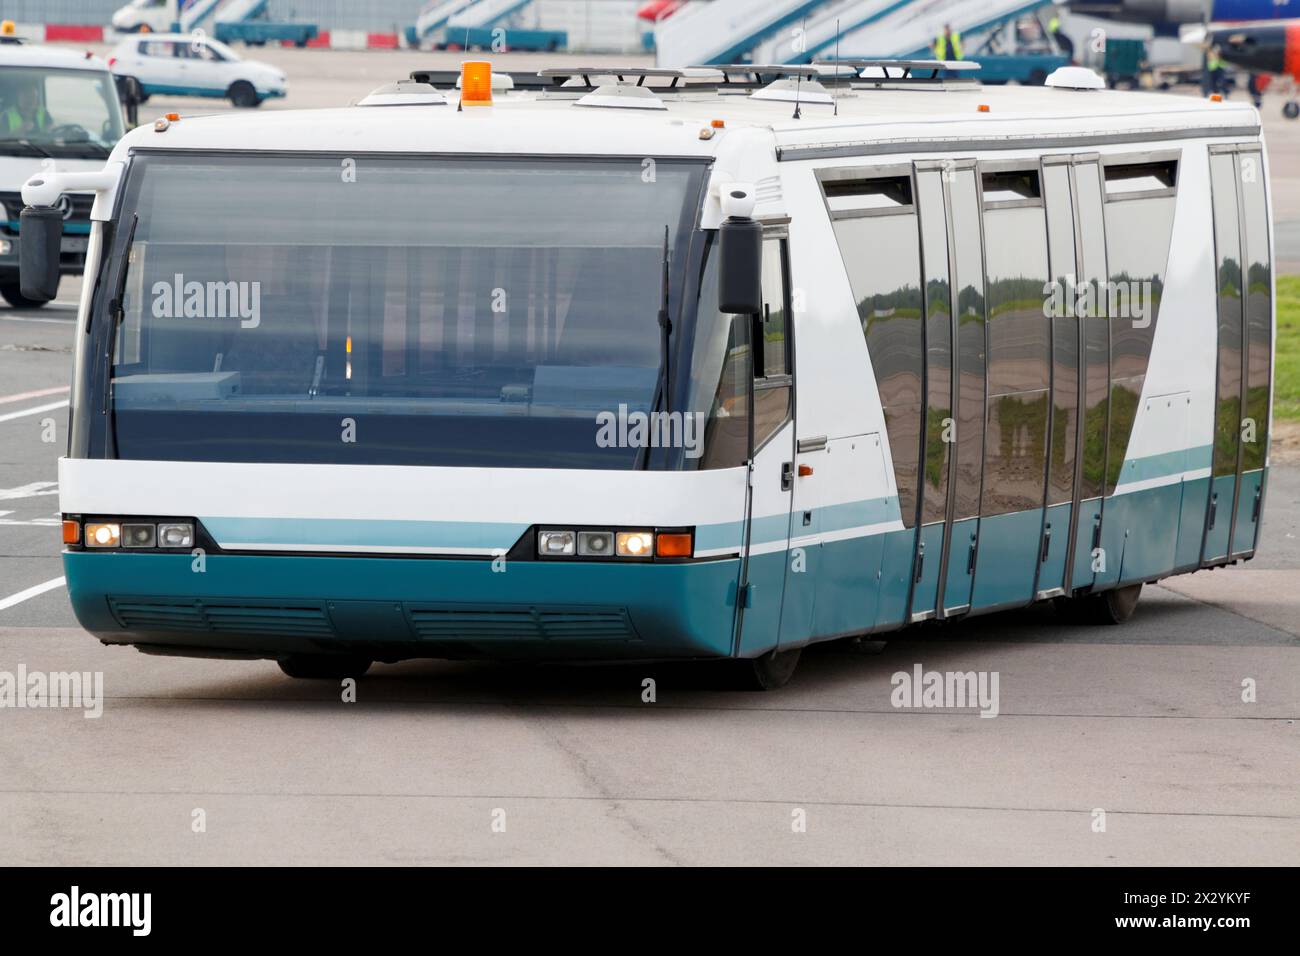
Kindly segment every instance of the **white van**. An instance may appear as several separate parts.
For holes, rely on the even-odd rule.
[[[105,61],[87,53],[8,41],[0,44],[0,201],[4,213],[0,228],[0,296],[14,307],[37,307],[44,303],[21,296],[18,278],[21,186],[35,173],[45,169],[73,172],[101,167],[124,132],[124,122],[114,80]],[[93,193],[68,193],[58,198],[64,219],[61,266],[65,274],[82,272],[89,234]]]

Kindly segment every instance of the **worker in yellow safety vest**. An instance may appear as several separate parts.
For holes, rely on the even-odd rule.
[[[936,60],[962,60],[961,38],[959,33],[953,31],[949,24],[945,24],[942,33],[937,36],[933,48]]]
[[[19,88],[15,97],[0,115],[0,132],[11,134],[27,134],[47,131],[54,126],[49,113],[40,103],[40,92],[34,84],[28,83]]]

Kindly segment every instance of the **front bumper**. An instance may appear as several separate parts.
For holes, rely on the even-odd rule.
[[[575,659],[598,660],[720,657],[731,653],[736,604],[737,559],[671,564],[637,564],[513,561],[502,564],[484,560],[278,555],[207,555],[199,565],[191,555],[81,552],[63,553],[70,600],[80,623],[103,641],[181,654],[224,654],[271,658],[293,653],[348,652],[388,661],[412,658]]]

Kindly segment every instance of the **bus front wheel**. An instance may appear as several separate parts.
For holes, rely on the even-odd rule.
[[[728,661],[735,688],[742,690],[762,691],[778,689],[788,683],[795,670],[801,656],[801,649],[783,651],[773,650],[757,658]]]
[[[339,655],[292,655],[278,660],[278,664],[283,673],[289,677],[301,679],[332,679],[359,678],[367,672],[373,663],[370,659],[358,656],[337,654]]]

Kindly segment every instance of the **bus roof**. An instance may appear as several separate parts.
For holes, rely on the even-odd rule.
[[[854,144],[911,143],[979,140],[1013,145],[1019,139],[1070,138],[1084,144],[1119,135],[1129,139],[1232,135],[1260,126],[1257,110],[1243,102],[1219,102],[1159,93],[978,86],[943,90],[858,89],[839,93],[837,105],[803,102],[795,119],[793,102],[755,99],[746,94],[663,93],[663,109],[580,107],[575,99],[531,92],[496,92],[492,106],[457,109],[458,91],[443,89],[447,104],[233,113],[181,119],[159,135],[148,125],[124,138],[121,147],[264,150],[531,153],[643,155],[712,155],[725,136],[701,138],[701,130],[719,119],[729,128],[746,127],[765,130],[778,149],[819,146],[852,148]]]

